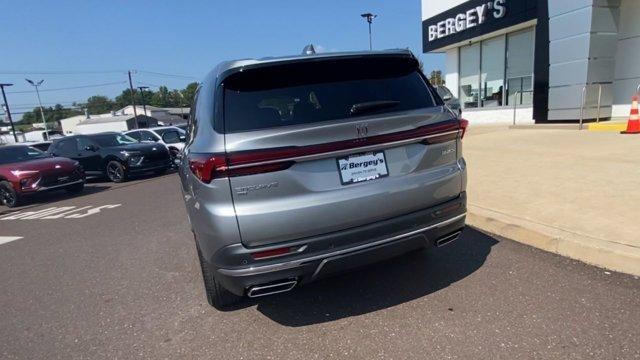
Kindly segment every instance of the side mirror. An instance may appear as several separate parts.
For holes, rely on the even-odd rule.
[[[179,135],[178,131],[172,130],[174,131],[169,131],[165,132],[162,136],[162,139],[165,143],[170,144],[178,143],[182,141],[181,138],[180,133]]]

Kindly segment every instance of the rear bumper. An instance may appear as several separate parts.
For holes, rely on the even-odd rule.
[[[427,209],[379,222],[319,236],[283,243],[271,247],[247,248],[240,244],[231,245],[218,250],[209,261],[216,270],[216,278],[230,291],[238,295],[242,295],[253,286],[294,278],[299,283],[306,283],[333,274],[390,258],[420,248],[435,246],[437,241],[460,232],[464,228],[466,212],[466,193],[462,193],[457,199]],[[260,260],[254,260],[251,256],[252,252],[268,250],[289,246],[297,250],[284,256]]]

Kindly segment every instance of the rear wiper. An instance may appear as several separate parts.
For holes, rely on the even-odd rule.
[[[382,109],[394,107],[401,103],[400,101],[388,100],[384,100],[380,101],[375,101],[359,103],[353,105],[350,110],[350,116],[376,111]]]

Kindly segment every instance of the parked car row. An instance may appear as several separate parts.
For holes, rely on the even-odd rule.
[[[122,182],[138,174],[152,172],[161,175],[174,166],[184,145],[184,130],[174,127],[160,127],[151,129],[135,130],[124,133],[109,132],[86,135],[73,135],[55,139],[48,142],[35,142],[10,145],[0,147],[0,202],[8,207],[18,206],[26,196],[44,191],[65,190],[74,193],[82,191],[87,176],[98,176],[105,177],[114,182]]]

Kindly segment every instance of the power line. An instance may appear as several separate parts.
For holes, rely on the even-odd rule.
[[[169,77],[183,78],[190,79],[198,79],[197,77],[184,75],[172,74],[157,72],[141,70],[138,70],[139,73],[149,74],[153,75]]]
[[[105,74],[122,73],[126,73],[126,70],[116,70],[94,71],[76,71],[72,70],[58,71],[44,71],[40,70],[30,71],[18,71],[4,70],[0,70],[0,74],[9,75],[62,75],[85,74]]]
[[[120,82],[116,82],[97,84],[87,85],[71,87],[60,88],[46,89],[40,91],[42,92],[46,92],[59,91],[77,89],[100,87],[120,84],[124,84],[127,82],[125,81],[118,81]],[[36,91],[17,91],[13,92],[8,92],[11,94],[16,94],[33,93]]]
[[[140,84],[146,85],[147,86],[159,88],[160,87],[165,86],[167,85],[160,85],[144,82],[140,81],[136,81]]]

